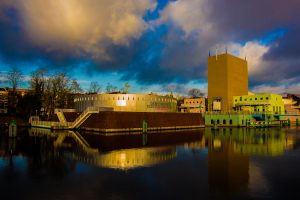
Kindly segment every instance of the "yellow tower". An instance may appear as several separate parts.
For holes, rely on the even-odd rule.
[[[231,55],[226,53],[226,54],[217,55],[208,57],[208,111],[228,111],[232,110],[233,105],[233,96],[240,96],[248,94],[248,72],[247,61]]]

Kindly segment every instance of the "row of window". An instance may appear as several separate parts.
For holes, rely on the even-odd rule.
[[[229,124],[232,124],[233,122],[231,118],[229,121]],[[216,124],[220,124],[220,120],[218,120],[217,119]],[[224,124],[226,124],[226,120],[224,118],[223,123]],[[214,120],[211,120],[211,124],[214,124]]]
[[[269,100],[269,97],[265,97],[265,100]],[[254,98],[255,101],[259,99],[256,97]],[[243,100],[241,96],[240,99],[241,102]],[[251,98],[249,98],[250,101],[254,100]],[[260,100],[263,100],[263,97],[261,97]],[[244,101],[247,101],[247,98],[245,98]],[[235,99],[235,103],[236,102],[239,100]]]
[[[97,97],[81,97],[83,98],[78,98],[74,99],[74,102],[80,101],[99,100],[105,100],[105,98],[101,98],[97,99]],[[177,102],[174,100],[167,99],[165,98],[161,99],[161,98],[156,99],[154,98],[149,99],[152,101],[172,102]],[[118,97],[118,98],[113,97],[112,100],[128,100],[129,102],[130,98],[131,97],[125,98],[123,95],[123,98]],[[107,100],[111,100],[110,96],[109,98],[108,96]],[[132,98],[133,102],[135,99],[133,96]],[[138,96],[137,98],[138,102],[140,99]],[[142,101],[146,100],[144,99],[146,98],[142,98]]]
[[[281,112],[281,107],[279,106],[273,106],[273,112]],[[265,108],[266,107],[261,108],[263,109],[257,108],[255,106],[254,111],[259,111],[257,112],[262,111],[262,112],[267,111],[268,111],[268,107],[267,107],[265,111]]]
[[[227,122],[224,118],[222,122],[224,122],[221,124],[227,124]],[[229,122],[230,125],[234,124],[233,123],[232,119],[230,119]],[[220,120],[218,120],[217,119],[216,124],[220,124]],[[211,120],[211,124],[214,124],[214,120]],[[242,124],[244,124],[244,119],[243,121],[242,119]],[[248,121],[246,120],[245,120],[246,123]]]
[[[194,102],[196,101],[188,101],[190,102],[186,101],[185,100],[185,104],[196,104],[194,103],[199,104],[203,103],[202,102],[201,100],[200,102],[198,101]]]

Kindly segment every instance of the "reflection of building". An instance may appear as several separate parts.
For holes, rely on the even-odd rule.
[[[219,197],[230,196],[237,193],[247,190],[248,183],[249,177],[248,169],[249,163],[249,159],[247,155],[239,154],[234,153],[234,147],[231,142],[227,139],[223,137],[214,137],[214,134],[208,133],[207,131],[211,131],[210,129],[206,129],[206,134],[208,141],[208,179],[210,194],[214,197]]]
[[[109,107],[114,109],[114,111],[120,111],[143,112],[176,112],[177,100],[171,96],[161,96],[154,94],[124,94],[119,93],[115,94],[100,94],[80,95],[74,99],[76,111],[84,111],[88,107]]]
[[[213,56],[208,57],[208,111],[227,111],[232,110],[232,102],[233,96],[248,95],[248,76],[247,61],[233,56],[226,53],[224,54]]]
[[[115,168],[124,170],[139,167],[155,165],[175,158],[177,155],[176,148],[176,144],[182,144],[183,146],[195,149],[201,149],[205,147],[205,143],[204,130],[190,131],[165,132],[158,134],[157,133],[120,135],[107,136],[89,133],[82,135],[76,131],[52,131],[48,129],[34,128],[30,128],[30,136],[46,135],[50,138],[55,138],[53,142],[54,147],[63,149],[64,155],[69,157],[74,160],[91,164],[102,167]]]
[[[7,113],[8,103],[8,91],[6,89],[2,88],[0,88],[0,113]]]
[[[288,149],[295,148],[297,144],[295,136],[299,138],[296,130],[294,135],[290,135],[289,131],[281,128],[259,129],[234,128],[230,129],[228,128],[220,129],[217,131],[207,128],[205,133],[208,146],[208,177],[210,193],[214,200],[214,197],[225,199],[231,199],[237,195],[248,191],[252,184],[257,184],[257,182],[253,183],[249,177],[257,176],[258,170],[253,174],[253,166],[253,162],[249,163],[249,155],[270,156],[278,156],[283,154]]]
[[[180,105],[180,111],[183,112],[200,113],[204,113],[205,111],[205,98],[201,97],[202,98],[192,98],[184,99],[184,103]]]
[[[214,140],[223,140],[221,139],[230,140],[234,153],[249,155],[263,155],[274,156],[283,154],[287,146],[287,142],[285,134],[284,129],[280,128],[260,129],[233,128],[234,129],[221,129],[217,132],[211,132],[211,130],[206,129],[206,138]]]
[[[80,157],[82,156],[73,154],[72,158],[76,159],[76,160],[84,162],[88,162],[95,165],[103,167],[122,169],[128,169],[146,166],[154,165],[165,161],[174,159],[176,156],[176,147],[157,147],[153,148],[149,148],[131,149],[117,150],[105,153],[99,154],[99,153],[91,155],[86,160],[86,156]]]
[[[282,96],[275,94],[255,94],[257,95],[253,95],[235,96],[233,99],[233,106],[236,110],[240,111],[259,112],[264,112],[270,114],[283,114],[284,112],[284,106],[282,98]]]

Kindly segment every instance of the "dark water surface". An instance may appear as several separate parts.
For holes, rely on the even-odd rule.
[[[213,130],[209,128],[193,131],[155,133],[106,136],[85,132],[75,132],[69,131],[51,132],[45,129],[31,129],[19,130],[17,138],[8,138],[7,130],[1,130],[0,137],[0,199],[34,199],[44,200],[51,199],[59,200],[96,199],[299,199],[300,185],[300,129],[294,128],[250,129],[240,128]]]

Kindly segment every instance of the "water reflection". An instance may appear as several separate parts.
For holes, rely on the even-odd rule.
[[[211,145],[213,149],[219,149],[223,147],[223,145],[230,145],[232,149],[232,152],[237,153],[248,155],[256,155],[275,156],[282,155],[287,148],[292,144],[290,138],[291,137],[287,138],[286,134],[284,129],[279,128],[269,129],[256,129],[237,128],[233,129],[223,129],[217,130],[207,129],[205,134],[207,139],[211,141]]]
[[[195,132],[184,132],[184,131],[173,133],[175,132],[156,133],[140,134],[118,135],[106,136],[85,132],[82,134],[76,131],[65,131],[51,132],[50,130],[35,128],[31,128],[29,132],[31,136],[46,135],[53,138],[53,146],[63,154],[67,158],[77,161],[103,167],[120,169],[124,170],[155,165],[176,158],[176,144],[183,144],[190,148],[198,146],[204,149],[205,145],[204,130],[199,130]]]
[[[283,191],[289,191],[290,187],[285,189],[280,182],[287,177],[294,177],[299,182],[296,171],[300,166],[299,158],[300,136],[298,129],[254,129],[238,128],[213,130],[209,128],[195,131],[172,132],[104,136],[90,132],[52,131],[45,129],[32,128],[21,131],[16,138],[10,139],[4,134],[0,134],[0,185],[6,194],[13,195],[12,199],[23,198],[12,190],[15,187],[27,194],[29,190],[32,194],[39,193],[40,197],[47,196],[51,199],[64,199],[64,195],[70,197],[65,199],[81,199],[92,194],[92,198],[86,199],[107,199],[114,195],[122,199],[158,199],[162,198],[181,199],[187,199],[196,196],[213,199],[244,199],[272,197],[271,193],[276,193],[273,188],[278,186]],[[61,193],[52,194],[58,186],[63,188]],[[49,192],[46,188],[52,188]],[[294,168],[294,173],[290,173]]]
[[[248,191],[254,192],[261,191],[262,188],[268,188],[268,184],[261,174],[261,169],[250,162],[250,156],[266,156],[273,157],[283,155],[288,150],[294,149],[299,143],[300,136],[293,134],[286,134],[286,130],[279,128],[265,129],[229,128],[215,130],[207,127],[205,134],[207,140],[208,154],[208,181],[210,194],[212,198],[221,198],[225,196],[230,198],[234,195],[240,195],[250,192]],[[258,189],[257,185],[261,186]]]

